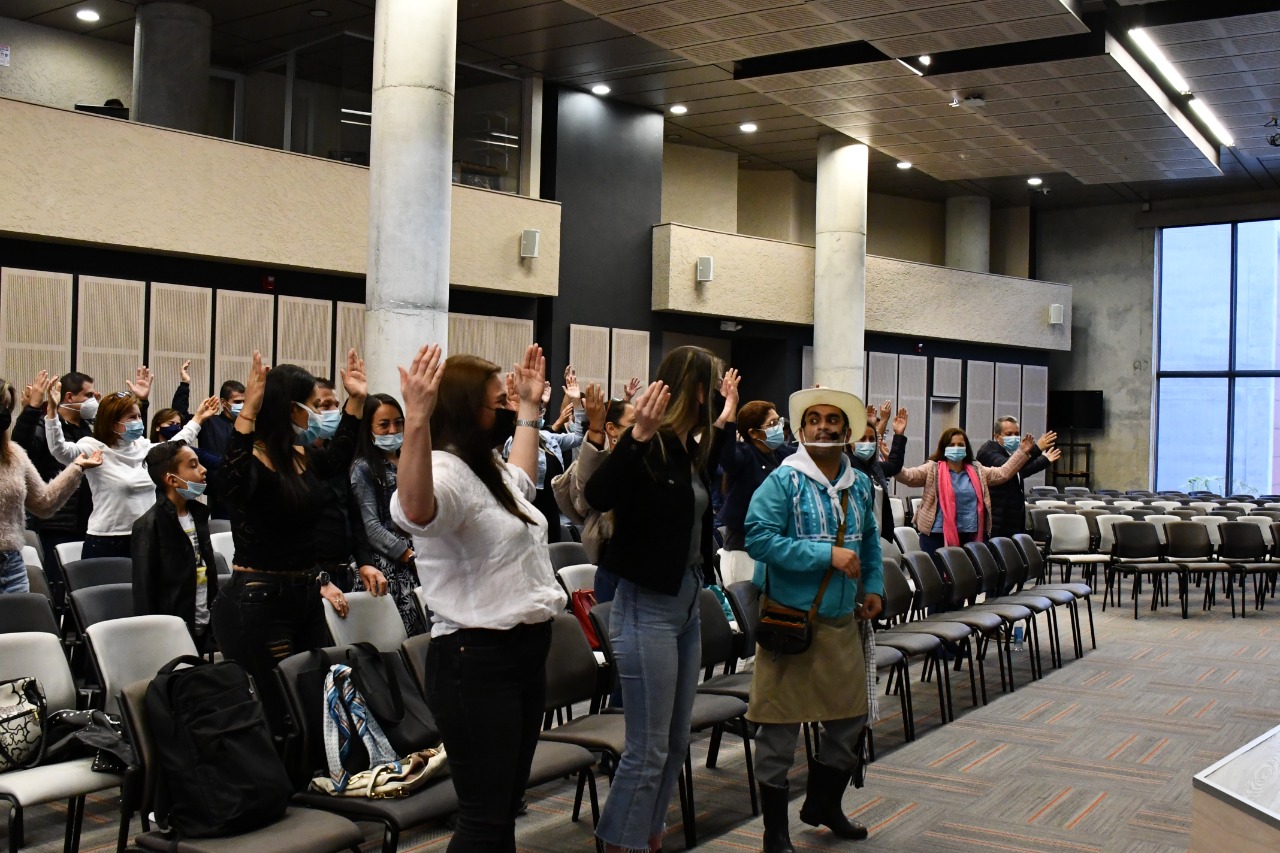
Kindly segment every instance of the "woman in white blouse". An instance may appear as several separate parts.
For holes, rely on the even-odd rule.
[[[156,502],[156,489],[144,464],[147,453],[155,445],[145,437],[139,397],[130,392],[120,392],[102,397],[93,425],[93,434],[74,443],[65,440],[56,410],[62,389],[59,381],[49,386],[45,428],[46,440],[50,453],[65,466],[80,457],[102,451],[103,464],[85,472],[94,498],[81,558],[112,557],[131,557],[130,542],[133,523]],[[190,422],[171,438],[194,443],[203,422],[221,409],[216,396],[203,402]]]
[[[514,826],[538,738],[545,697],[545,662],[551,639],[550,619],[566,605],[566,595],[555,578],[548,554],[546,521],[532,503],[537,466],[539,409],[546,365],[540,347],[530,346],[514,377],[520,410],[507,409],[507,390],[495,364],[470,355],[442,358],[438,345],[422,347],[408,370],[400,369],[406,420],[395,495],[391,499],[391,519],[411,535],[426,601],[433,614],[432,639],[427,654],[426,697],[442,733],[459,802],[459,819],[448,852],[515,851]],[[514,436],[508,463],[495,452]]]

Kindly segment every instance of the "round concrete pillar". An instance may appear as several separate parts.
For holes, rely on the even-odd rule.
[[[137,8],[135,30],[132,102],[129,115],[134,121],[198,133],[206,133],[211,43],[211,16],[207,11],[187,4],[172,2],[143,3]]]
[[[842,134],[827,134],[818,139],[815,239],[814,330],[814,382],[823,386],[862,395],[864,382],[865,295],[868,171],[869,148]]]

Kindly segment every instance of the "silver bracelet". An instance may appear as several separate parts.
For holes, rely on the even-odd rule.
[[[514,424],[518,427],[528,427],[536,429],[539,429],[539,424],[537,420],[523,419],[517,419]]]

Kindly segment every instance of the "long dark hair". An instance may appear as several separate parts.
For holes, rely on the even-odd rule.
[[[295,432],[292,417],[294,403],[305,404],[315,391],[316,379],[310,372],[299,366],[286,363],[273,367],[266,377],[262,401],[255,425],[255,439],[261,445],[264,453],[279,476],[282,488],[287,494],[296,494],[301,488],[301,477],[296,467]]]
[[[960,428],[952,427],[943,431],[934,455],[929,458],[933,461],[941,461],[945,460],[945,449],[950,446],[953,438],[956,434],[960,434],[964,438],[966,453],[964,463],[967,464],[974,462],[974,458],[972,449],[966,433]]]
[[[665,356],[659,368],[656,378],[666,384],[672,395],[660,428],[666,434],[673,435],[677,429],[689,421],[694,423],[689,435],[701,437],[692,460],[700,471],[706,467],[711,448],[711,435],[715,418],[712,414],[712,405],[723,365],[713,353],[700,347],[682,346],[674,349]],[[696,396],[700,385],[704,388],[705,402],[700,404]]]
[[[535,520],[523,511],[503,480],[503,469],[486,432],[480,428],[477,420],[480,409],[488,407],[487,386],[489,379],[498,375],[500,367],[493,363],[473,355],[454,355],[446,360],[435,407],[430,420],[431,435],[434,445],[459,457],[475,474],[504,509],[527,524],[535,524]]]
[[[11,454],[9,442],[9,430],[12,420],[12,410],[15,406],[17,401],[17,389],[0,378],[0,460],[7,465],[11,460]]]
[[[377,410],[383,405],[389,405],[395,408],[403,419],[403,409],[400,403],[390,395],[378,393],[369,395],[366,401],[356,445],[355,459],[365,461],[377,483],[385,489],[386,483],[386,465],[384,452],[373,443],[372,426]]]

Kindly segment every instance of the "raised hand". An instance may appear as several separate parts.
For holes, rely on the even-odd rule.
[[[1029,452],[1030,450],[1036,443],[1034,438],[1031,434],[1027,434],[1022,437],[1019,449],[1025,452]]]
[[[245,398],[240,416],[239,417],[252,422],[256,417],[262,401],[266,378],[270,368],[263,363],[261,352],[254,350],[250,371],[245,381]]]
[[[638,377],[632,377],[627,383],[624,389],[624,401],[631,402],[637,393],[639,393],[642,387],[642,380]]]
[[[445,361],[439,344],[430,344],[421,347],[408,368],[398,367],[401,384],[401,394],[407,415],[429,421],[436,405],[440,383],[443,375]]]
[[[37,407],[41,405],[50,385],[50,373],[46,370],[40,370],[30,385],[25,387],[22,401],[25,406]]]
[[[46,417],[51,419],[57,416],[56,412],[61,400],[61,383],[60,379],[55,379],[46,387],[46,396],[50,406],[46,413]]]
[[[635,422],[631,433],[636,441],[645,442],[651,439],[657,432],[660,427],[671,397],[670,389],[661,381],[655,381],[647,387],[635,401]]]
[[[192,419],[198,423],[202,424],[209,418],[221,413],[222,409],[222,401],[218,396],[214,395],[207,398],[201,402],[197,410],[193,415]]]
[[[1061,458],[1062,454],[1061,450],[1055,447],[1051,447],[1043,452],[1044,457],[1050,461],[1050,463],[1056,463]]]
[[[103,463],[103,452],[102,448],[97,448],[91,453],[79,457],[72,463],[77,465],[82,469],[96,468]]]
[[[1040,448],[1041,451],[1046,451],[1056,443],[1057,433],[1053,431],[1048,431],[1041,436],[1036,442],[1036,446]]]
[[[908,422],[908,410],[904,407],[900,407],[893,423],[893,430],[896,435],[904,435]]]
[[[866,418],[867,422],[873,424],[878,428],[879,424],[879,420],[876,407],[872,404],[866,407]]]
[[[364,361],[352,347],[347,354],[346,369],[340,371],[341,379],[350,401],[355,401],[357,405],[357,411],[351,414],[362,414],[364,402],[368,394],[368,387]]]
[[[144,365],[137,368],[135,374],[135,378],[133,382],[126,380],[126,384],[132,394],[141,401],[146,400],[149,395],[154,377],[149,368]]]
[[[565,372],[565,383],[563,390],[566,397],[573,401],[575,406],[579,404],[581,400],[581,389],[575,368],[571,365],[567,365]]]
[[[183,361],[179,371],[180,382],[189,384],[191,381],[191,377],[189,372],[189,368],[191,364],[191,360],[188,359]]]
[[[602,386],[597,383],[590,383],[586,389],[583,403],[588,419],[588,430],[599,433],[603,431],[607,414],[608,402],[605,397]]]
[[[546,366],[545,356],[540,346],[533,344],[528,347],[521,363],[516,366],[511,378],[521,404],[528,404],[533,410],[544,404],[545,400],[549,399],[550,387],[545,378]]]
[[[733,368],[729,368],[725,373],[720,384],[720,393],[726,400],[726,405],[732,404],[735,409],[737,405],[739,397],[739,392],[738,388],[741,378],[737,370]]]
[[[882,428],[882,425],[887,422],[892,412],[892,406],[891,401],[885,400],[881,405],[876,421],[878,429]]]

